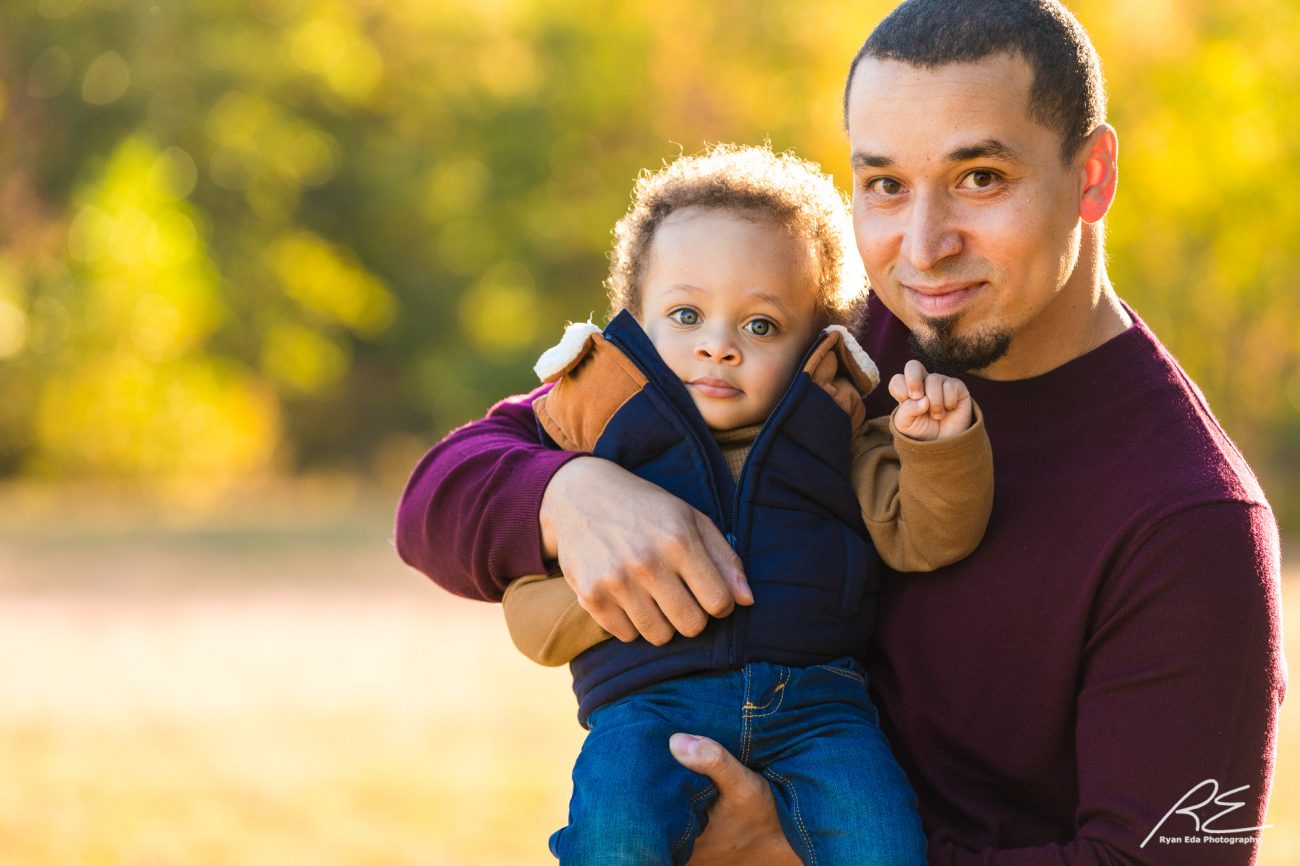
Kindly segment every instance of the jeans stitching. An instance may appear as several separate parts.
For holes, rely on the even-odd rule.
[[[711,783],[704,788],[692,795],[688,804],[688,822],[685,828],[671,848],[672,853],[678,852],[688,839],[692,838],[692,831],[696,829],[698,823],[694,811],[696,804],[706,797],[716,792],[716,786]]]
[[[749,698],[751,685],[751,670],[747,664],[743,669],[745,684],[742,707],[742,737],[741,762],[747,765],[750,742],[751,729],[749,708],[750,704]]]
[[[816,853],[811,838],[803,821],[795,788],[786,778],[776,771],[767,767],[762,773],[767,777],[776,779],[788,793],[791,799],[794,819],[809,856],[808,866],[817,866],[818,862]]]
[[[852,671],[828,665],[818,665],[815,667],[828,672],[849,679],[860,684],[865,685],[865,678],[862,676]]]
[[[791,672],[789,668],[784,666],[780,667],[781,675],[781,681],[774,689],[773,697],[763,706],[754,709],[768,711],[751,714],[751,718],[759,718],[774,715],[779,711],[783,703]]]

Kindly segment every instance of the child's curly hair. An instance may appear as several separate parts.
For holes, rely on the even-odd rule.
[[[852,221],[848,203],[817,164],[788,153],[775,153],[768,147],[717,144],[698,154],[680,157],[656,172],[644,171],[637,180],[628,212],[616,225],[607,286],[613,313],[623,308],[639,313],[641,285],[656,230],[671,213],[689,207],[733,209],[765,216],[808,241],[816,272],[821,328],[829,324],[848,324],[858,316],[867,288],[865,273],[853,242]]]

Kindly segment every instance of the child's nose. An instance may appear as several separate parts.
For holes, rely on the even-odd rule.
[[[697,359],[714,363],[738,364],[741,359],[740,352],[734,341],[721,334],[705,335],[696,349],[696,355]]]

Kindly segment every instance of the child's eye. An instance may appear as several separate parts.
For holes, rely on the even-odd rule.
[[[691,326],[699,323],[699,315],[697,311],[689,308],[678,308],[668,313],[670,319],[678,324],[686,326]]]
[[[770,336],[776,332],[777,328],[776,324],[770,320],[759,318],[746,323],[745,327],[749,332],[755,336],[762,337]]]

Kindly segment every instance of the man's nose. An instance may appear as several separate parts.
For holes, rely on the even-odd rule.
[[[697,345],[695,353],[697,359],[714,363],[725,364],[738,364],[741,360],[741,353],[733,334],[729,328],[717,327],[708,330],[700,334],[700,341]]]
[[[918,195],[912,208],[900,251],[913,268],[922,272],[930,270],[944,259],[960,252],[962,247],[962,236],[953,223],[950,204],[943,195]]]

